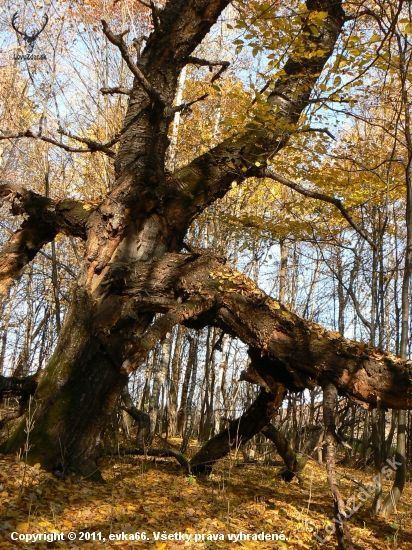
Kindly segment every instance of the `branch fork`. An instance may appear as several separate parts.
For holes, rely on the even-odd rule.
[[[122,33],[118,34],[113,33],[105,20],[102,20],[103,32],[109,41],[118,48],[124,60],[132,73],[140,85],[146,92],[152,101],[159,104],[164,105],[165,103],[159,92],[157,92],[150,83],[140,68],[135,64],[130,55],[126,44],[123,38],[129,31],[127,30]]]

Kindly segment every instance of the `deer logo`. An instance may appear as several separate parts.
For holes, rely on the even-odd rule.
[[[46,13],[43,17],[43,27],[39,30],[35,30],[30,36],[26,31],[21,31],[17,28],[18,12],[14,12],[11,23],[14,30],[23,37],[24,41],[26,42],[27,52],[30,53],[32,52],[36,41],[38,37],[47,25],[49,19]]]

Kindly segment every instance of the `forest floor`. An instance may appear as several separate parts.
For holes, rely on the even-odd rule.
[[[280,468],[261,463],[244,464],[242,456],[233,456],[217,464],[209,478],[188,476],[173,459],[157,459],[129,456],[105,459],[100,463],[106,485],[76,480],[61,480],[35,466],[31,467],[11,456],[0,456],[0,549],[18,548],[25,549],[68,548],[181,550],[185,548],[202,549],[317,549],[328,550],[337,547],[334,538],[321,542],[326,537],[325,528],[332,523],[333,509],[324,467],[313,461],[309,462],[303,472],[304,484],[286,483],[277,476]],[[348,506],[358,508],[348,522],[356,549],[412,549],[412,486],[407,483],[398,511],[387,520],[370,516],[372,497],[362,503],[357,496],[362,487],[352,480],[365,484],[372,480],[373,470],[365,472],[338,466],[341,490]],[[53,542],[32,539],[36,534],[56,538]],[[25,535],[27,540],[18,540]],[[170,540],[161,540],[166,535]]]

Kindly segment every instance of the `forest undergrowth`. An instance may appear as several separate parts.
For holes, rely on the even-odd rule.
[[[311,460],[303,472],[304,483],[286,483],[278,476],[282,466],[262,462],[244,463],[241,454],[232,453],[230,457],[218,463],[209,477],[188,475],[173,459],[126,456],[103,458],[99,464],[107,484],[103,485],[77,479],[59,479],[35,466],[26,465],[23,457],[0,456],[0,549],[17,548],[34,548],[41,550],[48,548],[107,548],[177,550],[182,548],[217,549],[245,548],[250,549],[317,549],[327,550],[337,547],[333,536],[323,543],[325,528],[333,520],[333,508],[324,467]],[[398,511],[387,519],[373,517],[370,512],[371,500],[363,503],[356,499],[355,506],[361,505],[348,521],[356,549],[367,550],[412,549],[412,490],[408,482]],[[374,475],[372,469],[363,471],[338,465],[340,488],[346,500],[358,494],[362,484],[369,483]],[[11,540],[20,534],[64,533],[64,540],[42,541]],[[252,540],[263,533],[272,536],[272,540]],[[68,541],[68,533],[76,533],[76,540]],[[136,540],[136,532],[150,540]],[[173,536],[168,541],[162,540],[162,535]],[[195,452],[197,445],[194,441],[190,450]]]

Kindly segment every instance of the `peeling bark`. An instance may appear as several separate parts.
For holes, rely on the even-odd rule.
[[[30,190],[12,184],[0,185],[0,200],[11,203],[11,212],[14,216],[26,214],[33,220],[35,219],[49,226],[49,231],[61,232],[70,235],[78,237],[82,239],[86,239],[86,224],[90,215],[96,208],[96,204],[89,201],[80,201],[72,199],[53,199],[38,194]]]

